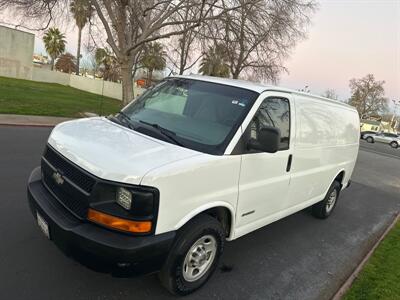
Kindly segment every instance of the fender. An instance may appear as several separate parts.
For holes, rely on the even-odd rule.
[[[328,191],[330,186],[338,175],[343,172],[343,177],[341,182],[340,183],[342,186],[341,190],[343,190],[345,187],[343,183],[344,183],[345,178],[346,174],[346,170],[342,168],[342,169],[339,170],[336,174],[334,178],[332,179],[330,184],[327,189],[325,195]]]
[[[183,217],[174,227],[174,231],[179,229],[183,226],[189,221],[199,214],[209,209],[219,207],[223,207],[228,209],[231,215],[231,224],[229,237],[226,239],[230,240],[233,239],[234,228],[235,220],[235,210],[232,205],[227,202],[221,201],[217,201],[215,202],[207,203],[193,210],[188,214]]]

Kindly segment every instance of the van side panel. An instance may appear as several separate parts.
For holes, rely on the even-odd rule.
[[[314,203],[323,199],[329,187],[334,179],[342,170],[345,174],[342,183],[345,188],[351,176],[357,157],[359,145],[359,122],[358,113],[351,108],[302,96],[296,96],[295,104],[296,108],[296,137],[292,165],[289,201],[293,207],[303,202],[309,202]]]

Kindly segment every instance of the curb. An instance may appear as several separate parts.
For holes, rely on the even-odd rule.
[[[368,252],[355,269],[342,285],[336,293],[331,299],[332,300],[340,300],[349,289],[354,281],[358,276],[361,271],[370,258],[382,241],[387,235],[390,231],[400,219],[400,212],[396,212],[394,218],[378,240]]]
[[[37,127],[53,127],[59,124],[68,121],[73,120],[76,118],[64,117],[53,116],[31,115],[27,115],[5,114],[0,114],[0,126],[14,126]]]

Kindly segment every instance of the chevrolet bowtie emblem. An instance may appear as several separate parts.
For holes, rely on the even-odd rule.
[[[52,175],[52,177],[54,180],[58,185],[62,185],[64,183],[64,179],[62,175],[58,172],[54,172]]]

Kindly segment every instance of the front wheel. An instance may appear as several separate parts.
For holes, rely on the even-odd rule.
[[[390,143],[390,146],[393,148],[398,148],[399,146],[397,142],[395,141],[394,141]]]
[[[366,141],[369,143],[374,143],[374,139],[371,137],[367,137]]]
[[[205,284],[215,270],[218,264],[219,258],[223,251],[225,236],[224,231],[219,221],[208,215],[203,214],[196,217],[182,228],[179,232],[165,264],[159,274],[160,282],[172,293],[178,295],[186,295],[193,292]]]
[[[330,187],[324,199],[321,201],[317,203],[312,206],[312,214],[317,218],[324,219],[330,216],[336,205],[339,194],[341,189],[341,185],[338,181],[334,181]]]

